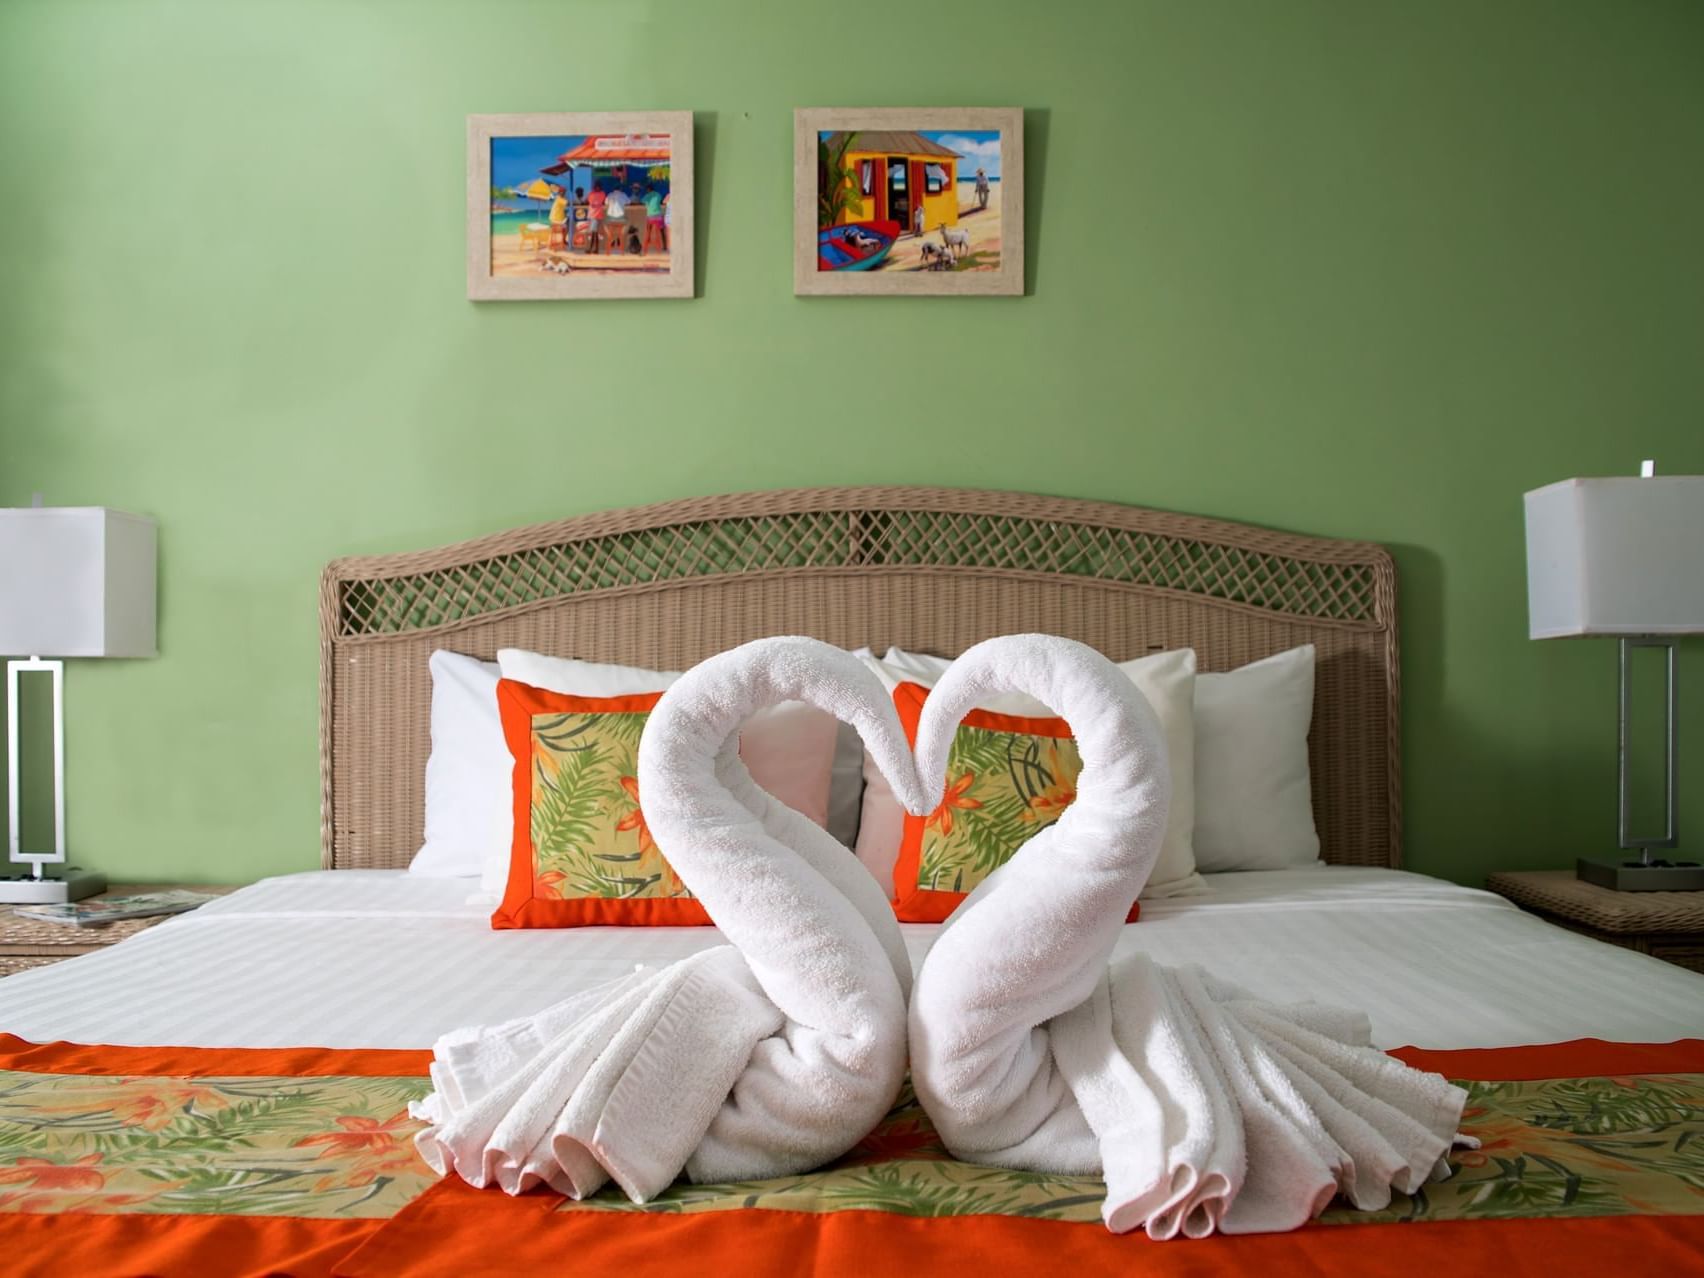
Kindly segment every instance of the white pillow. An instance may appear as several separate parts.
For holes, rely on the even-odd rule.
[[[1196,818],[1194,847],[1197,865],[1202,872],[1282,869],[1318,863],[1320,843],[1313,816],[1307,742],[1313,709],[1316,655],[1313,645],[1304,645],[1228,672],[1199,674],[1194,685]]]
[[[437,877],[480,876],[487,850],[498,845],[508,848],[512,834],[512,764],[501,730],[495,699],[499,665],[440,649],[428,659],[433,685],[430,713],[431,751],[425,768],[424,843],[409,865],[410,872]]]
[[[557,657],[514,648],[503,648],[497,654],[502,677],[548,691],[571,695],[598,697],[625,696],[663,691],[680,677],[680,672],[661,672],[643,668]]]
[[[821,825],[826,825],[838,723],[833,716],[803,702],[793,700],[755,714],[741,734],[741,755],[757,784],[779,800]],[[603,697],[663,691],[680,677],[680,672],[667,672],[548,656],[517,649],[501,649],[497,655],[502,676],[545,690],[572,695]],[[483,864],[482,888],[501,894],[508,878],[513,830],[511,817],[500,848]],[[511,803],[512,773],[507,773],[502,792],[506,803]],[[510,761],[506,745],[503,759]],[[496,717],[494,691],[492,713]]]
[[[1166,739],[1172,775],[1170,815],[1160,854],[1141,896],[1154,899],[1193,894],[1208,890],[1197,872],[1192,840],[1195,812],[1193,705],[1196,657],[1192,649],[1178,649],[1120,663],[1119,667],[1136,685],[1156,712]],[[904,811],[879,771],[866,760],[864,800],[856,847],[858,857],[891,895],[893,874],[903,831]],[[902,681],[932,688],[951,663],[948,659],[891,648],[881,659],[860,652],[890,690]],[[1020,716],[1052,716],[1054,711],[1028,695],[1010,692],[987,700],[979,708]]]

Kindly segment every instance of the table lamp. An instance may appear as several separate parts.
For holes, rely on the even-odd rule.
[[[1676,759],[1676,637],[1704,633],[1704,476],[1655,476],[1653,463],[1646,461],[1640,478],[1576,478],[1525,493],[1530,638],[1613,636],[1619,638],[1618,817],[1619,847],[1629,856],[1578,859],[1577,878],[1618,890],[1704,890],[1704,866],[1652,856],[1653,851],[1679,847]],[[1666,825],[1661,836],[1636,837],[1632,832],[1629,750],[1631,652],[1637,648],[1660,648],[1666,652],[1665,779]]]
[[[31,508],[0,508],[0,655],[24,657],[6,661],[8,858],[29,871],[0,878],[0,903],[50,903],[74,901],[105,889],[105,876],[66,865],[63,657],[150,657],[156,655],[156,527],[150,519],[98,507],[41,507],[39,497]],[[20,823],[19,681],[24,672],[47,672],[52,680],[55,835],[53,850],[23,851]]]

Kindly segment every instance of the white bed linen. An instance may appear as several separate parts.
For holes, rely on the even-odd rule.
[[[429,879],[399,871],[336,871],[268,879],[98,953],[0,979],[0,1030],[29,1039],[145,1045],[426,1048],[447,1029],[524,1015],[640,964],[663,964],[721,942],[713,928],[492,931],[487,908],[469,905],[467,880]],[[1303,868],[1207,876],[1212,894],[1143,903],[1141,922],[1125,927],[1118,952],[1143,948],[1163,965],[1197,962],[1271,1000],[1312,998],[1368,1011],[1380,1046],[1476,1047],[1559,1041],[1581,1037],[1658,1042],[1704,1034],[1704,976],[1554,928],[1488,893],[1409,873],[1379,869]],[[938,924],[904,926],[915,966],[939,931]]]

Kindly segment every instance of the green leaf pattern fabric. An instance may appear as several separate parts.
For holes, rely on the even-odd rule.
[[[0,1070],[0,1213],[74,1211],[386,1218],[421,1194],[437,1180],[412,1147],[420,1123],[407,1116],[406,1105],[431,1090],[424,1077],[154,1077],[62,1075]],[[1463,1082],[1472,1095],[1463,1122],[1482,1148],[1452,1154],[1453,1176],[1369,1214],[1334,1205],[1323,1223],[1641,1214],[1704,1214],[1704,1073],[1499,1082]],[[1003,1214],[1088,1223],[1098,1228],[1104,1187],[1097,1178],[1005,1171],[951,1159],[908,1087],[886,1119],[844,1158],[819,1172],[760,1181],[674,1186],[648,1204],[634,1205],[612,1187],[581,1203],[563,1199],[557,1210],[686,1213],[756,1208],[808,1212],[871,1210],[910,1216]]]
[[[417,1077],[107,1077],[0,1071],[0,1213],[58,1211],[258,1215],[333,1218],[388,1218],[438,1179],[413,1148],[413,1137],[423,1124],[407,1116],[406,1105],[431,1091],[429,1079]]]
[[[1036,832],[1055,822],[1073,798],[1082,763],[1074,739],[1011,732],[961,724],[949,753],[946,790],[941,806],[925,821],[916,885],[929,890],[968,892],[1011,857]]]
[[[1454,1175],[1411,1196],[1398,1194],[1383,1212],[1359,1212],[1339,1202],[1321,1218],[1327,1224],[1490,1218],[1652,1214],[1704,1214],[1704,1074],[1496,1082],[1462,1082],[1472,1095],[1463,1128],[1483,1141],[1481,1149],[1453,1153]],[[770,1180],[704,1185],[677,1184],[649,1204],[635,1205],[608,1189],[582,1203],[563,1202],[563,1211],[697,1212],[757,1208],[810,1212],[873,1210],[913,1216],[1004,1214],[1099,1224],[1105,1185],[1096,1178],[1045,1175],[980,1167],[951,1159],[909,1088],[886,1120],[846,1157],[821,1172]]]
[[[532,717],[532,800],[530,813],[534,863],[534,896],[546,899],[589,897],[617,899],[688,898],[692,895],[657,849],[643,815],[636,776],[638,745],[648,714],[644,712],[538,714]]]

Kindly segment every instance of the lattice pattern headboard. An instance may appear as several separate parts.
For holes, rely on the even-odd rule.
[[[488,659],[505,646],[675,670],[749,638],[778,633],[807,633],[842,646],[902,647],[951,655],[993,634],[1040,630],[1075,637],[1120,660],[1162,649],[1192,645],[1204,670],[1223,670],[1310,641],[1320,651],[1310,761],[1324,858],[1335,863],[1397,866],[1400,861],[1399,667],[1394,563],[1384,548],[1112,504],[1003,492],[903,487],[792,490],[709,497],[577,517],[422,552],[343,559],[329,564],[322,579],[321,730],[323,863],[335,868],[404,866],[421,842],[424,762],[429,748],[430,652],[441,646]]]

